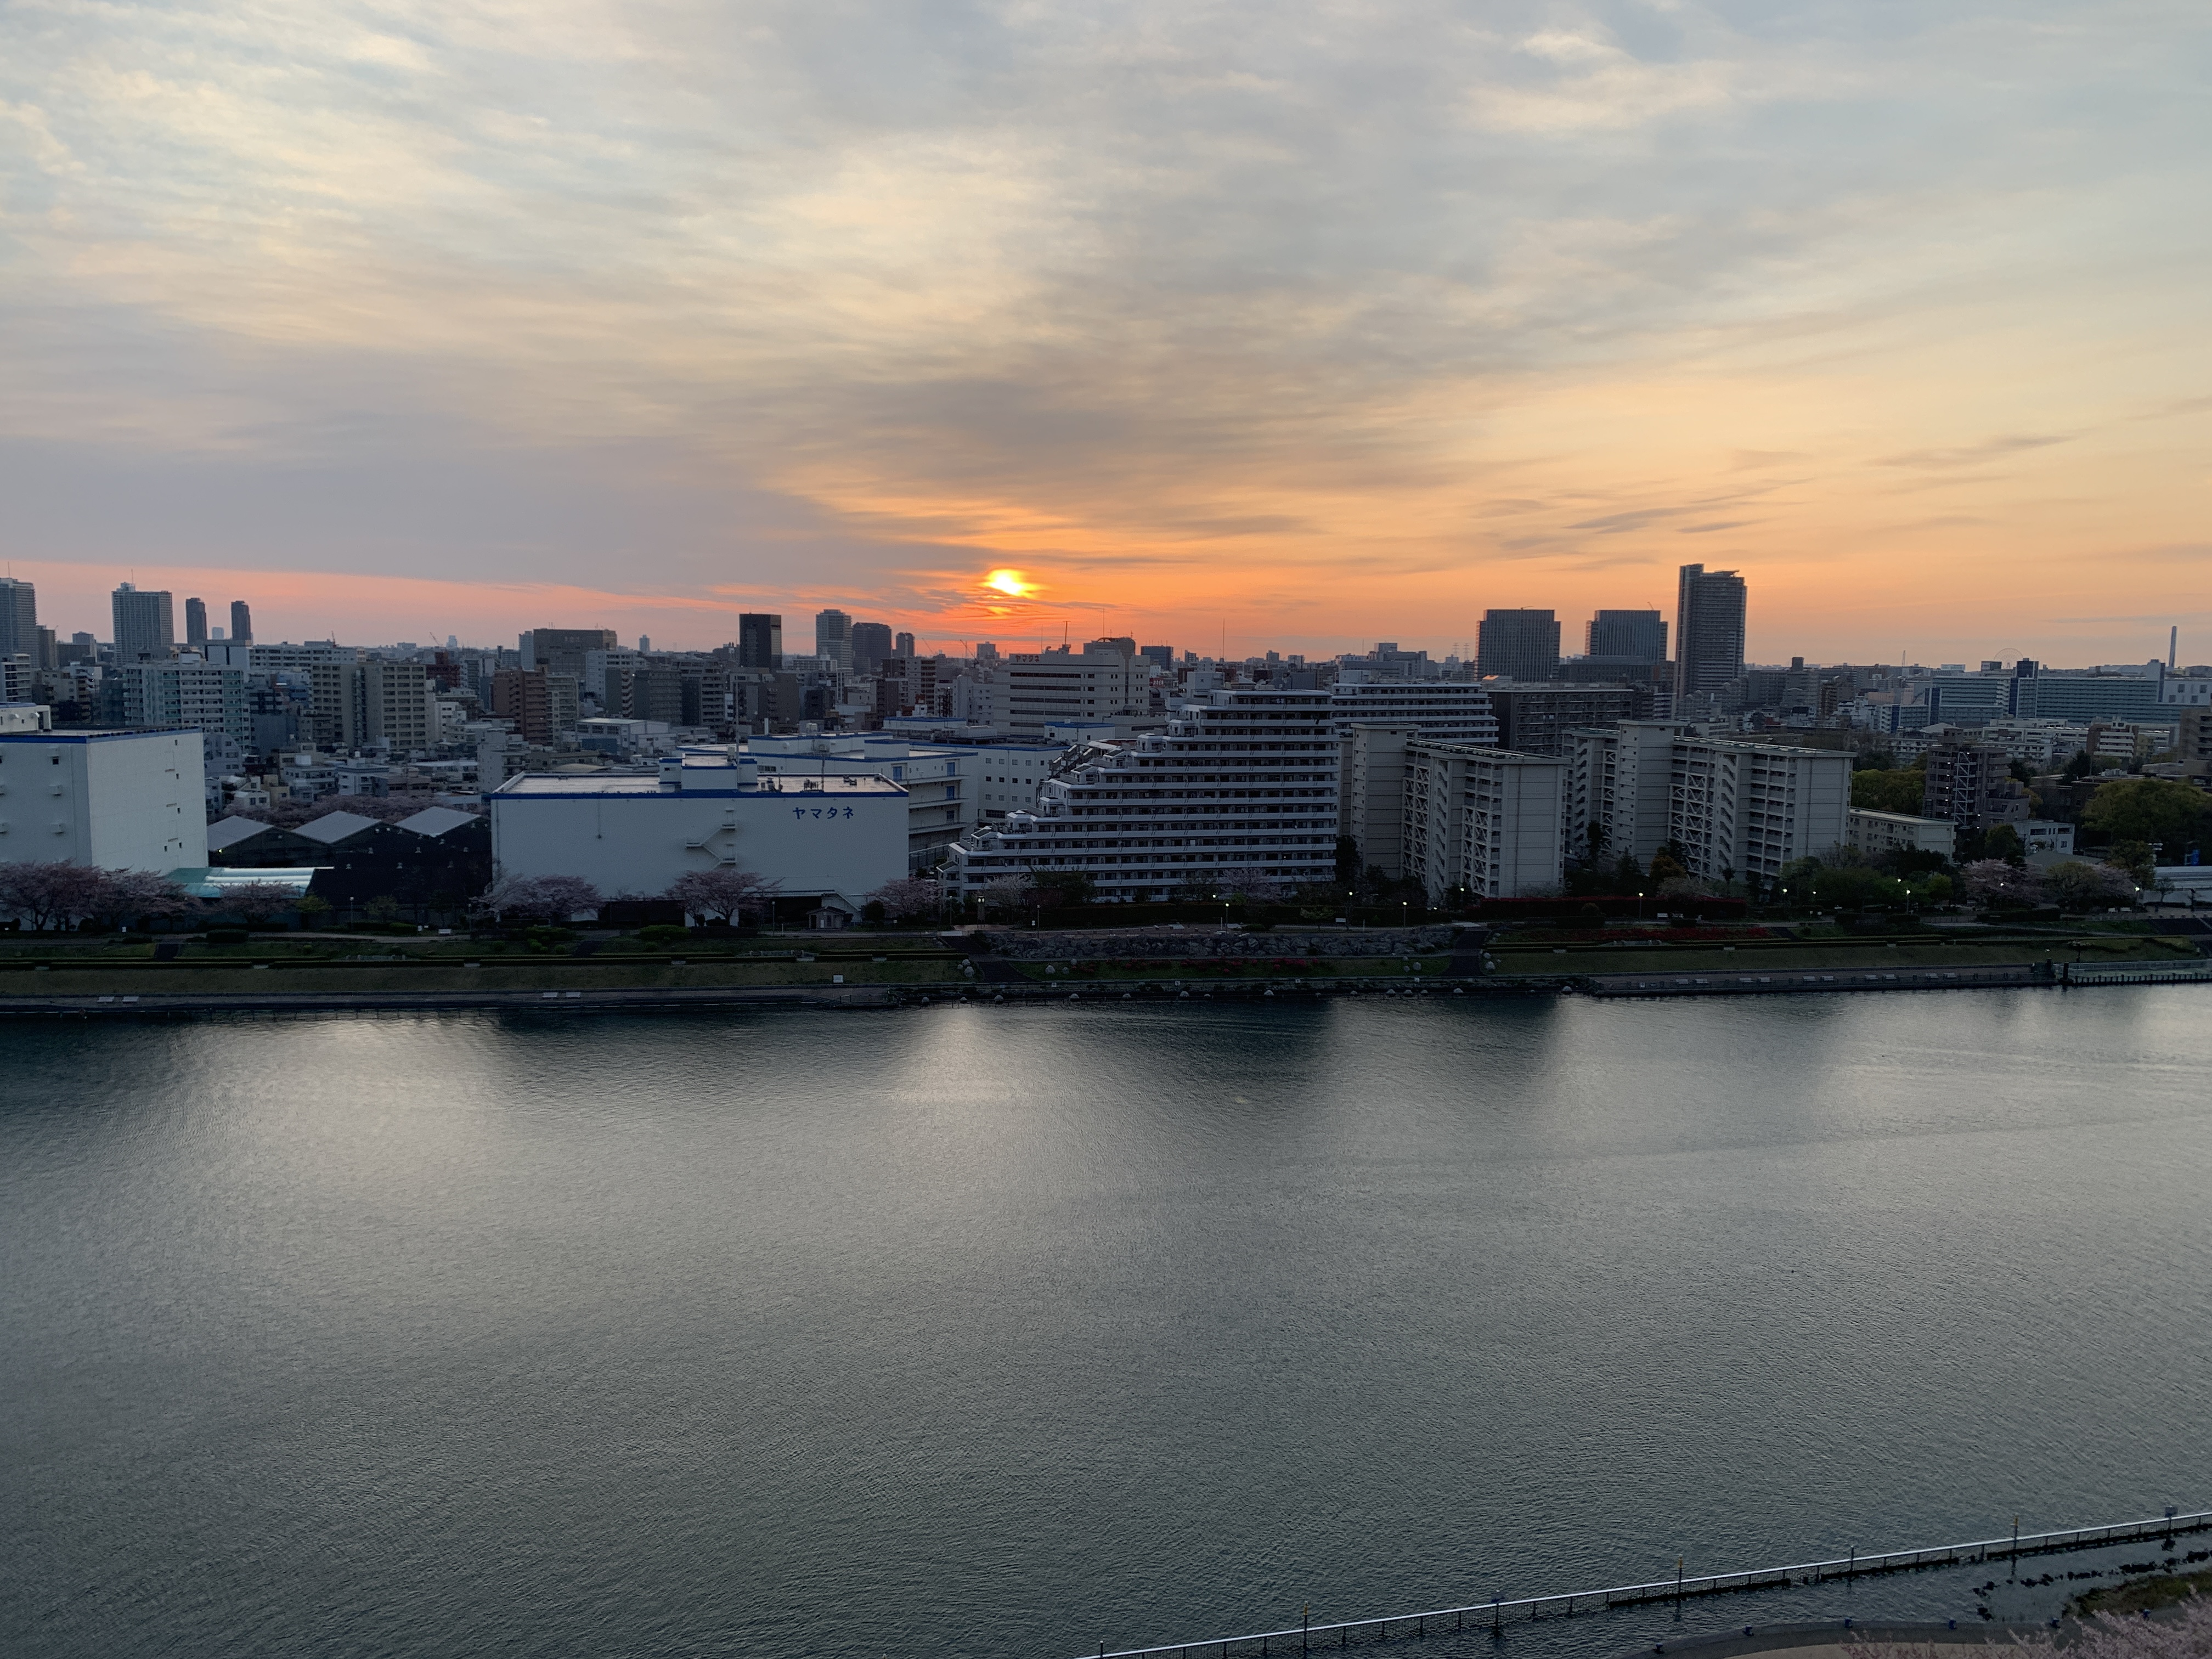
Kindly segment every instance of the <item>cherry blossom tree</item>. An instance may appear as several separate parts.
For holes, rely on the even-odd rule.
[[[510,921],[550,924],[563,923],[581,911],[598,911],[603,902],[599,890],[588,881],[573,876],[552,875],[531,878],[509,878],[493,884],[472,907],[504,922]]]
[[[942,890],[937,879],[909,876],[890,880],[867,896],[868,901],[881,904],[886,919],[899,921],[934,912],[941,902]]]
[[[749,912],[764,912],[773,904],[778,884],[740,866],[723,866],[710,869],[688,872],[672,883],[663,896],[681,905],[688,915],[735,925]]]

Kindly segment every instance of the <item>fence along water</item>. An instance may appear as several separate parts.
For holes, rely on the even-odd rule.
[[[2083,1550],[2212,1529],[2212,1510],[2180,1514],[2170,1509],[2160,1517],[1966,1542],[1884,1552],[1790,1565],[1692,1576],[1680,1573],[1667,1579],[1581,1591],[1488,1601],[1353,1620],[1293,1626],[1281,1629],[1111,1650],[1103,1646],[1079,1659],[1185,1659],[1311,1651],[1316,1645],[1344,1648],[1401,1637],[1530,1619],[1797,1585],[1846,1578]]]

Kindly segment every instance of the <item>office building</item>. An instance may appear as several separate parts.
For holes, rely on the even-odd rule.
[[[161,873],[207,865],[204,740],[199,732],[52,731],[30,729],[0,732],[0,862],[64,862]]]
[[[1079,653],[1064,648],[1037,653],[1015,653],[998,670],[1004,695],[1001,722],[1005,729],[1020,737],[1042,737],[1048,726],[1061,723],[1132,720],[1146,714],[1149,707],[1149,665],[1140,665],[1120,641],[1099,640],[1085,644]]]
[[[1476,683],[1398,679],[1358,669],[1342,672],[1328,693],[1333,720],[1341,731],[1358,723],[1381,723],[1436,741],[1491,748],[1497,744],[1498,728],[1488,688]]]
[[[234,643],[251,643],[253,638],[252,626],[249,605],[244,600],[234,600],[230,605],[229,640]]]
[[[1567,763],[1564,759],[1415,739],[1405,744],[1401,869],[1405,877],[1418,882],[1432,906],[1462,892],[1477,898],[1507,898],[1556,892],[1562,873],[1562,794]]]
[[[864,674],[876,672],[878,665],[893,654],[892,631],[887,624],[868,622],[854,622],[849,629],[854,671]]]
[[[1550,679],[1560,661],[1561,629],[1553,610],[1492,610],[1486,611],[1478,628],[1477,672],[1484,677],[1501,677],[1513,681],[1540,683]]]
[[[0,659],[21,654],[31,656],[36,663],[40,649],[34,585],[9,578],[0,578]]]
[[[491,677],[489,710],[495,717],[513,721],[516,731],[531,744],[552,745],[559,734],[576,729],[580,714],[576,680],[544,670],[499,669]]]
[[[910,632],[901,631],[894,636],[891,654],[909,658],[916,656],[916,643],[915,635]]]
[[[1747,589],[1743,579],[1734,571],[1707,572],[1701,563],[1681,566],[1678,578],[1678,605],[1674,633],[1676,672],[1674,690],[1677,699],[1700,694],[1714,694],[1742,675],[1745,657]]]
[[[665,758],[656,775],[610,774],[586,776],[527,774],[510,779],[486,796],[497,877],[578,876],[607,894],[656,895],[688,872],[739,867],[773,884],[780,903],[808,902],[857,916],[870,893],[907,873],[907,790],[873,772],[811,776],[762,776],[757,763],[713,748]]]
[[[741,613],[738,619],[738,665],[743,668],[774,671],[781,668],[783,652],[781,616],[767,613]]]
[[[1634,663],[1656,664],[1667,660],[1668,626],[1661,611],[1655,610],[1599,610],[1586,628],[1585,655]]]
[[[617,650],[617,637],[614,630],[598,629],[538,629],[520,635],[520,666],[525,669],[543,668],[554,674],[568,676],[580,684],[588,684],[586,660],[587,652]]]
[[[191,647],[202,647],[210,642],[206,606],[204,600],[197,597],[189,597],[185,602],[185,642]]]
[[[123,665],[116,671],[123,685],[122,723],[134,728],[191,726],[210,738],[228,737],[244,747],[253,747],[253,722],[248,702],[246,672],[240,669],[198,662],[173,660],[164,662],[143,661]]]
[[[1141,901],[1174,897],[1179,891],[1267,891],[1333,883],[1337,818],[1338,745],[1326,692],[1218,689],[1173,708],[1166,727],[1076,761],[1042,787],[1035,812],[1013,812],[998,824],[976,830],[953,848],[948,875],[958,890],[972,893],[999,877],[1025,874],[1048,887],[1056,872],[1081,871],[1102,899]]]
[[[111,596],[115,660],[118,665],[143,661],[166,661],[173,656],[175,645],[171,594],[166,591],[143,591],[128,582],[119,585]]]
[[[815,623],[815,653],[842,672],[852,672],[854,667],[851,617],[841,610],[827,609],[817,612]]]
[[[1650,714],[1654,690],[1651,686],[1589,685],[1561,683],[1544,685],[1496,684],[1486,687],[1498,729],[1495,746],[1516,752],[1565,757],[1570,749],[1569,735],[1577,727],[1606,725]]]

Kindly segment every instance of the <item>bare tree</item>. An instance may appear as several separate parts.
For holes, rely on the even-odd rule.
[[[532,878],[509,878],[494,884],[472,907],[489,914],[503,922],[510,920],[553,924],[565,922],[581,910],[598,911],[603,901],[597,889],[588,881],[571,876],[553,875]]]
[[[908,877],[891,879],[867,896],[868,901],[882,904],[884,915],[892,921],[934,912],[943,898],[940,883],[931,878]]]
[[[672,883],[663,896],[682,905],[687,915],[732,924],[738,923],[748,912],[764,912],[773,904],[778,884],[740,866],[723,866],[711,869],[687,872]]]

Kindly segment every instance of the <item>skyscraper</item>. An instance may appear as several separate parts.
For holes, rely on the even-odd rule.
[[[1478,629],[1478,672],[1484,676],[1503,676],[1519,682],[1542,682],[1550,679],[1559,664],[1561,630],[1553,610],[1491,610],[1486,611]]]
[[[193,646],[204,646],[209,641],[207,611],[204,600],[197,597],[189,597],[185,602],[185,618],[186,644]]]
[[[0,577],[0,659],[21,653],[36,655],[39,647],[34,588],[33,584]]]
[[[1587,626],[1585,651],[1589,657],[1618,659],[1638,663],[1659,663],[1667,659],[1668,625],[1658,610],[1600,610]]]
[[[816,655],[830,659],[836,668],[848,672],[853,669],[852,618],[841,610],[825,609],[817,614],[815,631]]]
[[[901,631],[894,636],[892,654],[910,659],[916,654],[915,637],[912,633]]]
[[[739,667],[773,670],[780,668],[783,648],[781,615],[764,613],[741,613],[738,619],[738,664]]]
[[[857,622],[852,624],[850,631],[851,652],[855,670],[866,672],[893,654],[892,632],[888,625],[878,623]]]
[[[125,582],[112,592],[113,637],[117,665],[125,665],[141,661],[167,661],[175,653],[172,594],[166,591],[151,592],[137,590],[132,583]]]
[[[1734,571],[1706,572],[1701,563],[1680,568],[1678,607],[1674,636],[1676,656],[1674,689],[1677,698],[1716,690],[1741,673],[1744,661],[1747,590],[1744,580]]]
[[[250,643],[252,639],[252,622],[249,605],[245,600],[234,600],[230,606],[230,641],[234,643]]]

